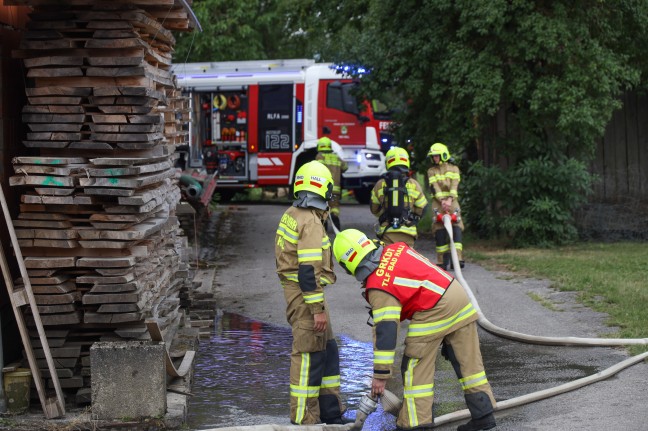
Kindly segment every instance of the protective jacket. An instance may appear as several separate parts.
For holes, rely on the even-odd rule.
[[[459,168],[455,165],[448,162],[432,166],[428,171],[428,179],[432,198],[440,202],[442,199],[452,196],[456,202],[458,195],[458,186],[461,180]]]
[[[291,207],[282,216],[276,233],[275,250],[277,272],[281,281],[298,282],[305,302],[310,307],[312,315],[322,312],[324,297],[323,286],[336,282],[336,276],[333,270],[333,263],[330,240],[325,231],[322,223],[326,216],[326,211],[312,208],[307,209]]]
[[[292,423],[299,424],[333,423],[339,420],[346,408],[340,399],[340,384],[339,351],[332,329],[324,295],[323,287],[336,281],[333,265],[331,243],[325,231],[323,223],[327,216],[327,211],[313,208],[301,208],[292,206],[283,214],[276,232],[275,251],[277,272],[281,282],[286,303],[286,318],[292,328],[293,342],[291,351],[290,374],[290,417]],[[328,323],[326,333],[315,332],[313,314],[326,313]]]
[[[447,273],[431,263],[417,252],[401,243],[397,243],[385,247],[382,254],[380,265],[367,279],[366,290],[376,289],[383,290],[396,298],[402,306],[400,320],[411,319],[415,312],[431,309],[437,304],[454,278]]]
[[[341,192],[341,174],[348,169],[348,164],[343,160],[334,152],[318,152],[316,159],[320,161],[328,167],[331,172],[334,184],[333,193],[339,195]]]
[[[416,223],[412,221],[403,220],[398,227],[393,227],[391,221],[386,219],[381,220],[387,209],[387,200],[385,196],[387,187],[385,178],[381,178],[372,189],[370,209],[371,213],[379,218],[380,229],[377,233],[382,240],[388,243],[399,242],[389,240],[393,236],[411,246],[418,235]],[[403,196],[403,204],[407,211],[418,217],[422,216],[428,202],[420,184],[414,178],[408,178],[405,185],[407,192],[406,196]],[[393,234],[402,234],[397,236]]]

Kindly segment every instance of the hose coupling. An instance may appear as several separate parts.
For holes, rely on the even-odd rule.
[[[377,408],[377,400],[373,399],[368,395],[366,394],[361,397],[358,410],[368,416],[370,414],[374,412]]]

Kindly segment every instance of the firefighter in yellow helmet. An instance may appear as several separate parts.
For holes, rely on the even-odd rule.
[[[448,213],[451,217],[453,232],[453,238],[461,268],[464,268],[462,234],[464,229],[458,197],[458,188],[460,181],[460,169],[452,163],[450,154],[446,145],[439,143],[434,143],[427,154],[432,161],[432,165],[427,172],[430,192],[432,199],[432,213],[433,221],[432,232],[435,238],[437,260],[437,264],[444,269],[449,269],[452,262],[450,252],[450,242],[449,237],[444,227],[442,216]]]
[[[370,210],[378,219],[378,224],[376,228],[376,233],[379,239],[388,244],[399,242],[404,242],[411,247],[413,246],[418,234],[416,225],[423,214],[428,202],[420,184],[415,179],[410,177],[409,172],[410,164],[409,155],[406,150],[400,147],[392,147],[386,154],[386,163],[387,173],[377,182],[372,191],[371,198]]]
[[[404,401],[398,415],[396,424],[399,430],[430,429],[433,425],[434,377],[437,352],[440,346],[442,355],[451,362],[463,390],[465,401],[471,415],[471,421],[458,427],[459,431],[489,430],[497,425],[493,413],[496,402],[484,369],[477,330],[478,313],[460,283],[449,274],[402,242],[388,245],[368,239],[363,232],[353,229],[347,229],[336,235],[333,246],[334,257],[346,271],[361,282],[365,291],[363,295],[371,306],[370,313],[373,319],[374,360],[371,396],[376,397],[384,393],[387,380],[392,378],[400,321],[409,320],[402,363],[400,367],[404,388]]]
[[[340,213],[341,187],[341,174],[348,169],[347,163],[333,151],[332,141],[329,137],[324,136],[318,139],[316,160],[318,160],[327,166],[331,172],[333,180],[333,196],[329,202],[330,212],[330,216],[332,221],[338,230],[340,230]]]
[[[324,228],[324,223],[328,215],[328,202],[333,192],[333,182],[329,169],[318,161],[312,161],[303,165],[296,173],[294,187],[294,202],[282,216],[276,233],[275,250],[277,272],[282,285],[287,306],[286,317],[292,328],[293,339],[290,370],[290,417],[293,424],[342,424],[346,422],[342,415],[346,409],[340,398],[340,376],[338,347],[332,330],[323,287],[336,281],[331,250],[331,243]]]

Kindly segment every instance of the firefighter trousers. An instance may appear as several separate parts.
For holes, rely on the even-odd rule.
[[[451,362],[462,387],[467,406],[473,418],[480,418],[493,412],[495,401],[492,391],[485,374],[480,350],[476,322],[471,323],[447,334],[441,338],[421,340],[416,340],[412,337],[408,337],[401,367],[404,387],[404,401],[397,420],[397,426],[402,429],[408,429],[420,427],[431,427],[433,423],[434,377],[437,352],[441,344],[445,344],[442,352]]]
[[[341,417],[346,408],[343,404],[340,397],[340,374],[338,345],[333,335],[329,314],[326,310],[328,324],[326,332],[314,332],[314,319],[308,307],[301,298],[301,291],[290,288],[286,282],[284,292],[288,303],[287,316],[292,328],[293,341],[291,354],[290,377],[290,412],[291,422],[295,424],[314,424],[333,421]]]

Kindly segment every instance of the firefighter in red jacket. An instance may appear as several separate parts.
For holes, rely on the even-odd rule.
[[[312,161],[303,165],[296,173],[294,187],[295,200],[290,208],[283,214],[276,232],[275,251],[277,272],[282,285],[287,306],[286,317],[292,328],[293,341],[291,355],[290,378],[290,421],[295,424],[315,424],[323,422],[330,424],[344,424],[347,420],[342,418],[345,408],[340,398],[340,376],[338,347],[332,331],[328,310],[322,286],[336,282],[331,251],[331,244],[323,225],[328,215],[328,201],[332,195],[333,183],[330,171],[320,162]]]
[[[337,229],[341,230],[339,215],[340,217],[340,205],[342,189],[341,186],[341,174],[348,169],[347,163],[333,151],[332,141],[329,137],[323,136],[318,140],[317,147],[318,152],[316,156],[316,160],[320,161],[330,170],[333,180],[333,192],[332,197],[329,203],[331,220]]]
[[[451,362],[463,390],[466,403],[471,415],[471,421],[458,427],[459,431],[491,430],[496,424],[493,412],[496,403],[482,363],[476,322],[478,315],[462,286],[449,274],[402,242],[386,245],[369,240],[362,232],[349,228],[336,236],[333,246],[334,257],[346,271],[364,284],[366,298],[370,305],[374,324],[374,368],[371,393],[373,398],[383,394],[387,380],[392,376],[400,320],[410,320],[401,369],[404,387],[404,400],[397,419],[398,429],[407,430],[426,428],[433,426],[434,377],[437,349],[442,346],[442,355]]]

